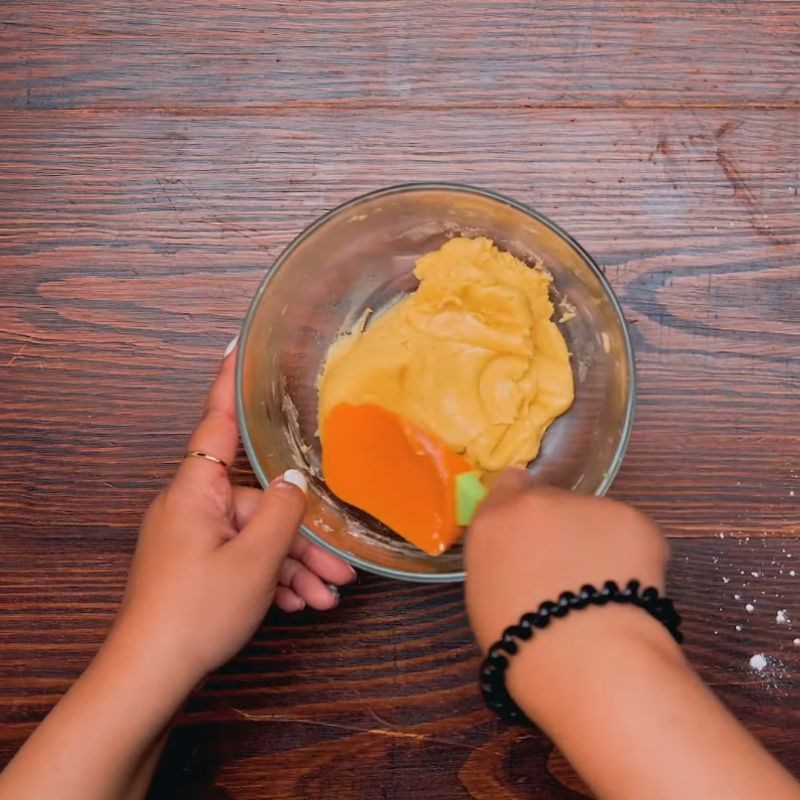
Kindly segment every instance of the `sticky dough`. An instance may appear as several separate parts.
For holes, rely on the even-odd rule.
[[[319,422],[337,403],[376,403],[439,435],[456,453],[463,454],[482,470],[490,473],[512,465],[525,465],[538,455],[543,435],[553,420],[568,409],[574,398],[573,377],[566,343],[552,318],[554,309],[549,297],[550,276],[495,247],[488,238],[452,238],[438,250],[418,259],[414,273],[420,282],[418,289],[372,320],[366,328],[342,336],[330,347],[319,383]]]

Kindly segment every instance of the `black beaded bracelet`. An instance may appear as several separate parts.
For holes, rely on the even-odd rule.
[[[583,586],[577,594],[567,591],[561,594],[557,602],[543,601],[537,611],[524,614],[518,624],[506,628],[501,637],[490,649],[481,666],[480,675],[480,686],[486,704],[506,722],[514,724],[528,725],[532,724],[507,691],[505,683],[505,673],[509,663],[508,657],[516,654],[519,648],[518,641],[525,642],[533,637],[535,628],[546,628],[552,619],[566,616],[570,611],[582,609],[589,605],[602,606],[609,602],[634,604],[647,612],[665,626],[678,644],[682,643],[683,636],[679,629],[681,618],[669,598],[659,596],[658,590],[652,586],[640,592],[640,581],[630,580],[624,589],[620,589],[615,581],[608,580],[600,590],[589,584]]]

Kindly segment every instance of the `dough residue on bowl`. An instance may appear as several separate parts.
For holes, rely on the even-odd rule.
[[[319,428],[327,413],[339,403],[379,405],[438,435],[454,452],[464,455],[479,469],[490,473],[512,465],[523,466],[535,458],[547,427],[571,405],[574,396],[573,377],[567,345],[553,319],[554,308],[549,295],[551,276],[502,251],[490,239],[458,237],[418,259],[414,273],[420,282],[418,289],[370,321],[368,326],[340,337],[329,350],[319,382]]]

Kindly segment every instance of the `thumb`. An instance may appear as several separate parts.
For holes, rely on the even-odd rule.
[[[243,559],[260,564],[264,573],[277,575],[278,569],[289,551],[291,544],[306,511],[307,480],[300,470],[289,469],[277,480],[272,482],[265,491],[260,506],[250,521],[230,543]]]

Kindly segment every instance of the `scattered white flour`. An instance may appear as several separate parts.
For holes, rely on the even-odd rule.
[[[718,535],[718,536],[720,539],[724,539],[725,537],[725,533],[721,532]]]
[[[797,638],[793,639],[793,644],[796,646],[800,646],[800,638]]]
[[[741,595],[737,593],[735,594],[734,595],[734,599],[738,601],[739,600],[741,600]]]
[[[796,571],[794,570],[790,570],[789,573],[790,576],[793,577],[796,575]]]
[[[737,624],[735,627],[736,631],[741,632],[742,630],[742,626],[741,624]]]
[[[730,578],[726,577],[723,576],[722,579],[723,583],[726,584],[730,582]]]
[[[760,573],[757,571],[751,571],[750,575],[751,574],[754,577],[760,577]]]
[[[791,624],[791,619],[788,613],[787,609],[781,609],[777,611],[776,618],[776,623],[781,624]]]
[[[775,691],[781,692],[781,680],[787,677],[788,673],[783,663],[778,659],[761,653],[757,653],[752,656],[749,661],[750,670],[763,682],[765,688]]]
[[[761,672],[765,669],[769,662],[766,656],[762,653],[757,653],[759,654],[755,654],[751,657],[749,662],[750,666],[754,671]]]
[[[795,495],[795,491],[794,490],[790,490],[789,492],[789,496],[792,497],[796,496]]]
[[[747,603],[745,606],[745,610],[749,613],[751,613],[755,610],[755,606],[751,603]]]

